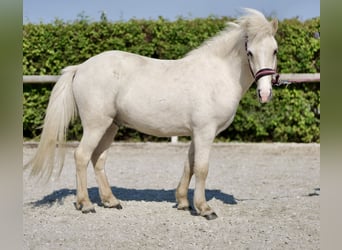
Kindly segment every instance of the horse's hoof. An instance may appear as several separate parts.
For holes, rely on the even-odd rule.
[[[114,205],[107,203],[103,203],[103,206],[106,208],[115,208],[121,210],[123,208],[120,203],[115,205]]]
[[[208,220],[213,220],[217,218],[218,218],[217,214],[214,212],[211,213],[203,216]]]
[[[118,205],[112,207],[117,209],[120,210],[124,208],[120,205],[122,204],[118,204]]]
[[[92,213],[96,213],[96,212],[95,208],[92,208],[88,209],[82,209],[82,213],[85,214]]]
[[[192,210],[191,206],[183,206],[181,207],[177,206],[177,210],[187,211],[191,211]]]

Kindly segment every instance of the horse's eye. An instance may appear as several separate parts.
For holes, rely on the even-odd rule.
[[[249,50],[247,52],[247,56],[249,57],[253,57],[253,53]]]
[[[273,54],[276,55],[277,55],[278,51],[278,49],[275,49]]]

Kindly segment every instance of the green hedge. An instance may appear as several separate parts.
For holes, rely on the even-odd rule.
[[[226,22],[233,19],[209,17],[205,19],[186,20],[181,18],[173,22],[160,18],[154,21],[150,20],[131,20],[127,22],[119,22],[111,23],[104,20],[100,22],[89,22],[85,20],[78,20],[72,23],[68,23],[58,20],[51,24],[26,24],[23,28],[23,75],[53,75],[60,74],[60,70],[65,66],[82,63],[88,58],[106,50],[123,50],[155,58],[166,59],[177,59],[198,46],[206,39],[214,35],[225,27]],[[265,105],[258,104],[254,88],[250,89],[242,100],[233,124],[219,135],[218,139],[222,141],[264,141],[319,142],[320,108],[320,87],[316,82],[306,84],[293,84],[287,87],[279,87],[274,90],[274,97],[272,102]],[[320,40],[316,37],[320,30],[320,18],[305,21],[301,22],[297,19],[285,20],[279,23],[279,29],[276,37],[279,46],[278,67],[279,72],[304,73],[320,72]],[[41,126],[52,85],[39,86],[35,85],[24,85],[23,102],[23,136],[28,139],[37,138],[41,131]],[[118,132],[117,140],[126,140],[143,141],[150,140],[166,140],[145,135],[124,127]],[[82,132],[81,124],[77,121],[70,126],[68,138],[72,140],[80,139]]]

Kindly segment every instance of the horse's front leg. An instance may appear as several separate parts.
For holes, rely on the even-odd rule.
[[[188,156],[185,162],[183,175],[182,176],[177,188],[176,191],[177,209],[182,210],[190,210],[190,205],[188,199],[188,190],[192,175],[193,175],[194,161],[194,146],[193,141],[189,147]]]
[[[217,218],[216,214],[207,203],[205,196],[205,184],[208,173],[209,163],[209,156],[211,148],[215,135],[215,131],[204,130],[199,133],[194,134],[193,139],[194,147],[195,151],[194,158],[194,167],[195,181],[194,204],[195,208],[198,214],[205,217],[206,219],[211,220]]]

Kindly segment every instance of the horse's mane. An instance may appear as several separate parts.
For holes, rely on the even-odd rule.
[[[237,51],[241,51],[241,48],[244,48],[246,39],[251,40],[267,36],[273,35],[274,30],[271,24],[265,17],[262,13],[258,11],[253,9],[245,8],[244,11],[247,14],[237,19],[235,22],[229,22],[224,30],[220,32],[215,36],[205,41],[201,46],[194,50],[190,51],[187,55],[193,55],[201,53],[205,51],[207,53],[210,51],[219,55],[224,55],[230,52],[231,50],[236,49]]]
[[[241,17],[237,20],[237,24],[243,29],[249,39],[253,39],[256,37],[260,37],[271,36],[274,34],[274,30],[271,24],[265,17],[262,13],[258,11],[253,9],[245,8],[246,15]]]

